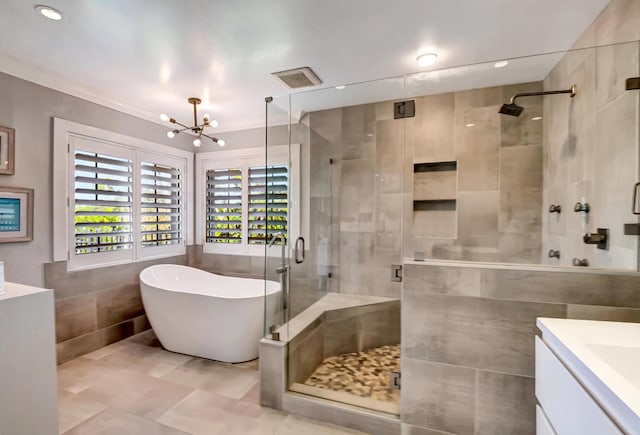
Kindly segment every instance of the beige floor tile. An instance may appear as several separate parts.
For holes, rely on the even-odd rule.
[[[194,390],[192,388],[154,378],[149,376],[125,370],[121,370],[103,378],[78,394],[80,398],[105,404],[111,407],[120,409],[136,415],[152,419],[157,417],[190,394]]]
[[[114,369],[124,369],[156,377],[160,377],[177,367],[192,359],[193,357],[181,354],[166,351],[160,348],[151,347],[133,342],[130,342],[118,351],[96,360],[97,365]]]
[[[58,371],[60,403],[60,433],[67,435],[154,435],[158,434],[231,435],[335,435],[360,433],[292,416],[259,405],[258,360],[237,364],[227,364],[169,352],[162,349],[152,332],[148,331],[59,366]]]
[[[114,353],[120,350],[129,345],[128,341],[124,340],[115,343],[108,346],[103,347],[97,350],[84,355],[83,354],[83,358],[89,358],[87,359],[97,360]]]
[[[276,410],[264,409],[258,417],[254,418],[235,418],[226,423],[224,426],[216,435],[275,435],[283,424],[287,414]]]
[[[184,364],[165,374],[161,379],[206,391],[235,399],[241,399],[257,384],[259,377],[258,371],[235,367],[231,365],[222,364],[208,360],[194,358]]]
[[[242,397],[242,401],[254,404],[259,404],[260,402],[260,385],[261,384],[257,383]]]
[[[184,435],[186,433],[163,425],[159,423],[118,410],[108,408],[83,423],[64,433],[64,435]]]
[[[63,433],[80,424],[106,409],[106,405],[98,402],[81,398],[76,394],[60,390],[58,394],[59,424],[59,432]]]
[[[278,435],[298,435],[302,434],[307,435],[349,435],[364,434],[364,432],[357,431],[341,427],[306,419],[292,415],[288,415],[285,419],[282,425],[275,434]]]
[[[220,433],[224,426],[238,417],[231,412],[224,409],[231,407],[236,400],[217,395],[200,390],[196,390],[180,402],[156,419],[159,423],[193,434],[211,435]]]
[[[80,357],[58,366],[58,389],[73,393],[78,393],[91,386],[102,378],[110,375],[118,370],[115,370],[98,366],[94,360],[87,359],[83,357]]]

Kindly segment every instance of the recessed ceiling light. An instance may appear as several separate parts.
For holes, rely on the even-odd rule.
[[[542,119],[542,116],[537,116],[532,118],[533,121],[537,121]]]
[[[502,68],[508,65],[509,63],[508,61],[504,60],[505,61],[500,61],[495,63],[494,66],[496,68]]]
[[[44,5],[36,5],[35,10],[39,12],[42,15],[47,18],[55,21],[59,21],[62,20],[63,16],[61,12],[51,7]]]
[[[476,125],[473,123],[470,123],[466,124],[466,127],[471,128],[469,127],[473,127]]]
[[[440,56],[440,53],[436,51],[430,51],[428,52],[424,52],[419,54],[416,59],[417,64],[421,67],[427,67],[435,64]]]
[[[346,88],[346,86],[344,85],[339,85],[334,87],[337,88],[335,89],[342,90]]]

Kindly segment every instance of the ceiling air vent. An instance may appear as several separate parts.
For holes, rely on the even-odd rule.
[[[322,80],[315,74],[311,68],[307,67],[302,67],[300,68],[272,73],[272,75],[287,87],[292,89],[305,87],[318,85],[322,83]]]

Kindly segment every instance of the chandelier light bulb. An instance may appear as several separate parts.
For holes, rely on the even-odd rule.
[[[198,138],[197,138],[193,140],[193,145],[196,147],[200,147],[202,143],[200,139]]]
[[[210,126],[214,128],[218,127],[219,126],[219,122],[216,120],[210,120],[209,123]]]
[[[210,115],[209,114],[205,114],[204,113],[203,118],[205,122],[209,121],[210,117]]]
[[[224,147],[226,144],[224,140],[220,139],[217,142],[220,147]]]
[[[36,5],[35,10],[45,17],[49,19],[54,21],[58,21],[62,20],[63,16],[61,12],[51,7],[44,5]]]
[[[174,131],[170,131],[166,133],[168,138],[173,139],[176,135]]]
[[[160,114],[160,117],[161,121],[166,122],[168,122],[170,118],[169,116],[163,113],[164,114]]]

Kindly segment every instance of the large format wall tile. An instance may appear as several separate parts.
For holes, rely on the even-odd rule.
[[[55,304],[56,333],[57,343],[97,330],[96,302],[96,293],[91,293],[74,297],[56,300]]]
[[[640,3],[636,0],[612,0],[596,20],[593,26],[595,30],[595,41],[596,45],[603,45],[620,43],[630,41],[635,41],[640,40]]]
[[[341,143],[341,156],[342,160],[364,159],[370,159],[374,158],[376,144],[374,135],[376,126],[376,120],[375,105],[371,104],[367,105],[362,105],[346,107],[342,109],[342,136],[339,141],[333,143]]]
[[[460,296],[480,296],[483,274],[483,270],[479,268],[449,267],[431,266],[404,264],[404,292],[446,294]]]
[[[640,309],[634,308],[605,307],[601,306],[577,305],[571,304],[567,306],[567,317],[573,319],[597,320],[604,321],[629,322],[640,323]]]
[[[187,255],[170,257],[146,261],[129,263],[108,267],[74,271],[67,271],[67,262],[45,263],[45,287],[54,289],[55,299],[60,299],[114,287],[137,283],[139,274],[144,268],[156,264],[187,264]]]
[[[534,337],[536,330],[536,317],[566,317],[566,306],[561,304],[548,304],[456,296],[439,295],[405,291],[403,295],[402,320],[403,324],[403,356],[450,364],[528,376],[532,376],[534,372]]]
[[[374,211],[375,203],[371,200],[375,195],[375,163],[373,159],[363,159],[361,160],[348,160],[342,161],[342,174],[341,179],[342,187],[340,195],[340,220],[341,230],[346,231],[366,231],[370,232],[374,230]]]
[[[416,98],[416,116],[413,120],[412,137],[414,152],[413,156],[414,162],[437,162],[454,160],[455,114],[455,94],[450,93]]]
[[[477,374],[476,416],[475,429],[475,434],[505,434],[534,435],[536,431],[535,410],[536,403],[535,394],[535,380],[530,377],[516,376],[479,370]]]
[[[401,418],[404,423],[436,430],[440,430],[460,435],[473,435],[474,427],[476,383],[476,370],[408,358],[403,354],[401,365],[404,382],[401,397]]]
[[[310,325],[300,334],[293,339],[289,344],[289,357],[288,361],[289,373],[288,380],[289,384],[296,383],[303,383],[315,370],[322,362],[325,354],[324,347],[325,333],[323,320],[318,320]]]
[[[498,189],[499,176],[498,155],[500,148],[501,135],[500,128],[500,121],[497,107],[492,107],[472,108],[456,112],[456,132],[455,155],[458,162],[458,191],[493,191]]]
[[[472,246],[493,247],[497,246],[498,234],[499,196],[498,191],[488,191],[484,192],[459,192],[458,197],[458,239],[461,245]]]
[[[483,270],[484,275],[481,296],[488,298],[515,299],[526,301],[565,303],[619,307],[640,308],[640,282],[637,274],[601,274],[595,273],[531,271],[517,270],[496,270]]]
[[[376,172],[378,188],[378,193],[402,193],[404,178],[404,152],[403,152],[405,137],[404,123],[394,120],[376,122]]]
[[[144,310],[140,292],[140,286],[137,284],[123,286],[110,289],[102,290],[96,293],[98,328],[102,328],[122,322],[144,314]]]

